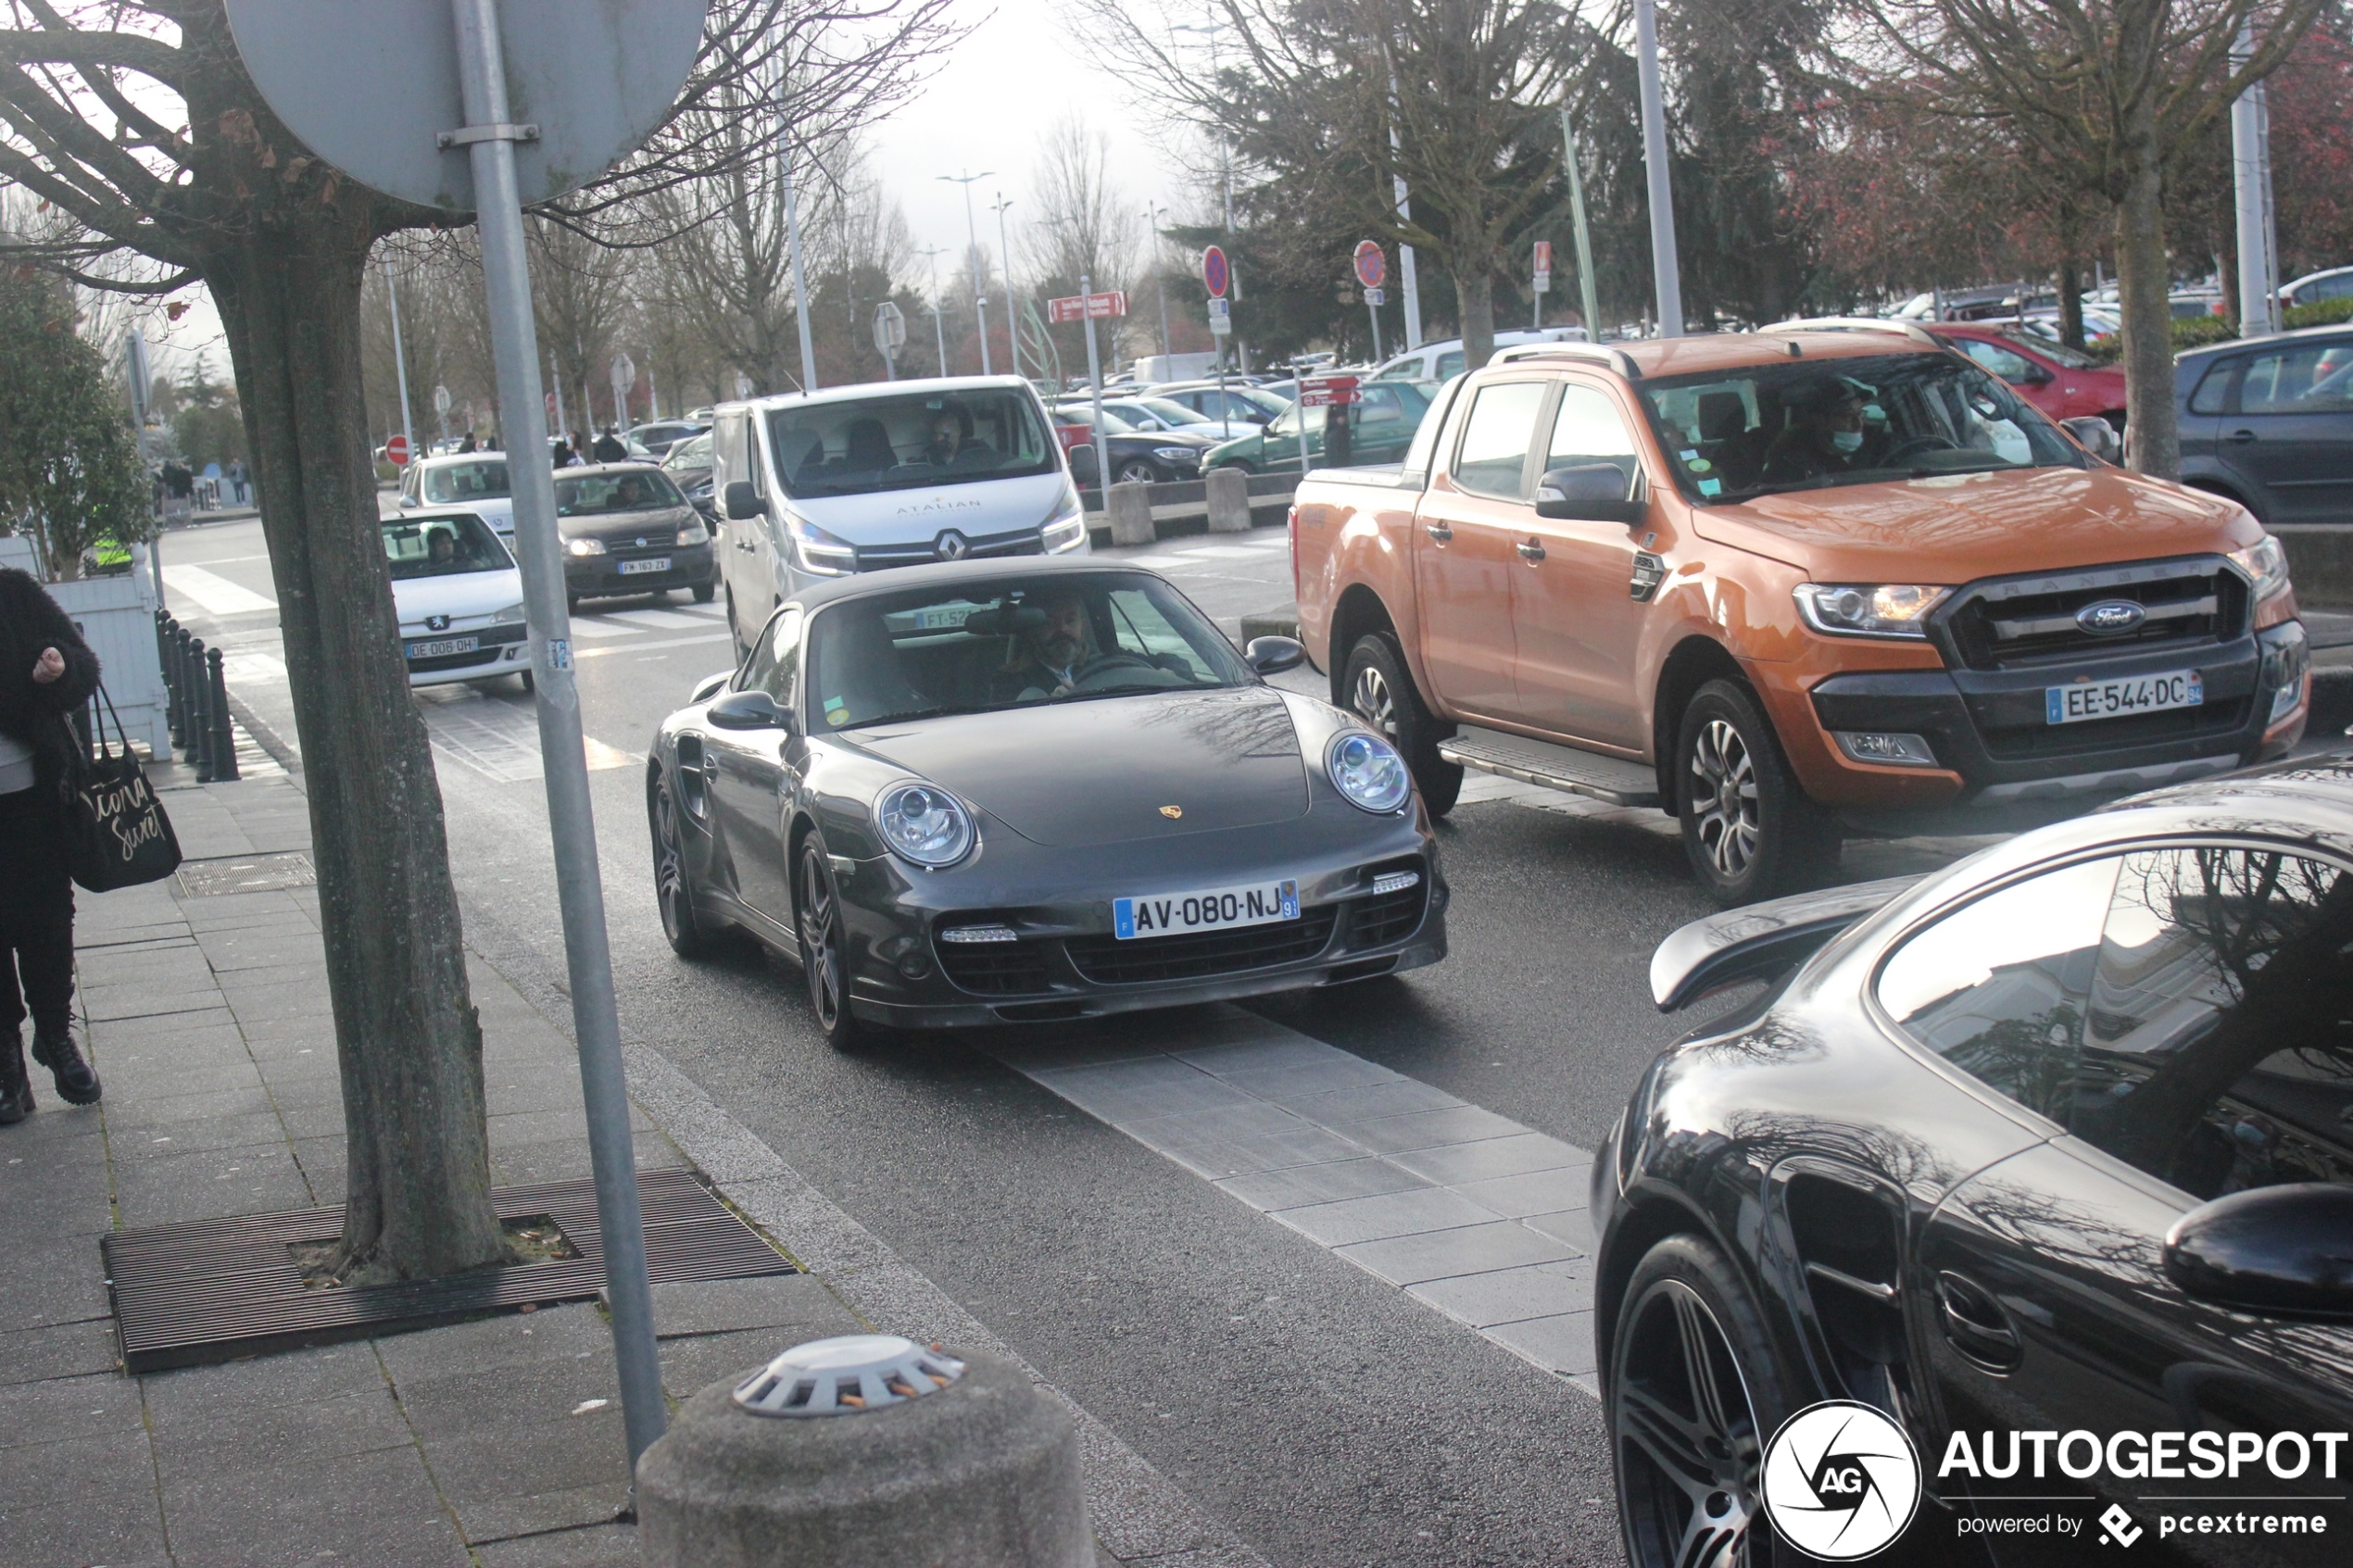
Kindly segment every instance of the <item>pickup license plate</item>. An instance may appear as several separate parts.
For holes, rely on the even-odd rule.
[[[672,563],[670,558],[654,558],[622,561],[618,567],[623,575],[661,572],[671,571]]]
[[[2053,725],[2203,705],[2203,674],[2196,671],[2168,672],[2101,682],[2085,682],[2046,688],[2046,721]]]
[[[476,651],[480,648],[480,639],[475,635],[409,644],[406,656],[410,659],[424,659]]]
[[[1114,899],[1115,935],[1123,940],[1237,928],[1299,919],[1300,908],[1295,879],[1208,891]]]

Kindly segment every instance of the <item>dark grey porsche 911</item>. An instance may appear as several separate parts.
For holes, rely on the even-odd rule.
[[[1161,576],[1076,559],[916,567],[819,584],[778,608],[736,671],[710,680],[662,725],[648,758],[647,790],[660,909],[672,946],[692,959],[734,927],[801,960],[817,1019],[836,1046],[849,1046],[862,1026],[937,1027],[1065,1019],[1353,981],[1434,963],[1445,956],[1445,892],[1429,823],[1398,753],[1347,712],[1262,680],[1304,658],[1296,642],[1260,638],[1245,656]]]

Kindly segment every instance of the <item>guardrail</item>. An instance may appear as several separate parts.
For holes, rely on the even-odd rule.
[[[156,613],[156,634],[168,696],[167,713],[171,742],[194,765],[196,783],[233,782],[240,777],[225,683],[223,654],[219,648],[210,648],[160,608]]]

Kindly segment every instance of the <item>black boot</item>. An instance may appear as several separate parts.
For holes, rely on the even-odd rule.
[[[36,1025],[31,1052],[34,1060],[50,1069],[57,1094],[69,1103],[79,1106],[94,1105],[101,1099],[102,1090],[97,1075],[82,1058],[69,1029],[46,1035]]]
[[[12,1026],[0,1038],[0,1125],[11,1125],[21,1122],[35,1107],[24,1060],[21,1035]]]

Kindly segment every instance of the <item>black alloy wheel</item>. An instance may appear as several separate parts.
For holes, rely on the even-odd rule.
[[[665,938],[677,955],[691,961],[710,958],[719,946],[715,934],[701,922],[694,907],[694,891],[686,861],[686,833],[680,808],[670,775],[665,771],[657,785],[649,811],[656,896]]]
[[[821,841],[813,834],[801,844],[797,879],[797,926],[800,954],[812,1012],[829,1046],[846,1052],[861,1044],[861,1028],[852,1015],[849,999],[845,924],[832,872]]]
[[[1718,903],[1728,908],[1818,886],[1836,870],[1843,837],[1835,816],[1808,797],[1790,769],[1776,735],[1750,690],[1743,684],[1718,679],[1702,686],[1683,713],[1673,759],[1675,803],[1688,859],[1699,882]]]
[[[1676,1236],[1658,1243],[1638,1264],[1627,1287],[1612,1342],[1605,1402],[1627,1558],[1633,1568],[1764,1568],[1788,1561],[1765,1516],[1759,1488],[1765,1446],[1788,1407],[1758,1316],[1719,1250],[1700,1237]]]
[[[1138,483],[1151,484],[1165,483],[1164,476],[1155,465],[1142,459],[1131,458],[1121,463],[1115,470],[1115,483]]]
[[[1343,680],[1349,709],[1395,746],[1407,762],[1427,809],[1433,818],[1444,817],[1455,805],[1464,781],[1464,768],[1438,755],[1439,723],[1423,704],[1407,671],[1403,655],[1392,637],[1384,633],[1362,636],[1350,652]]]

